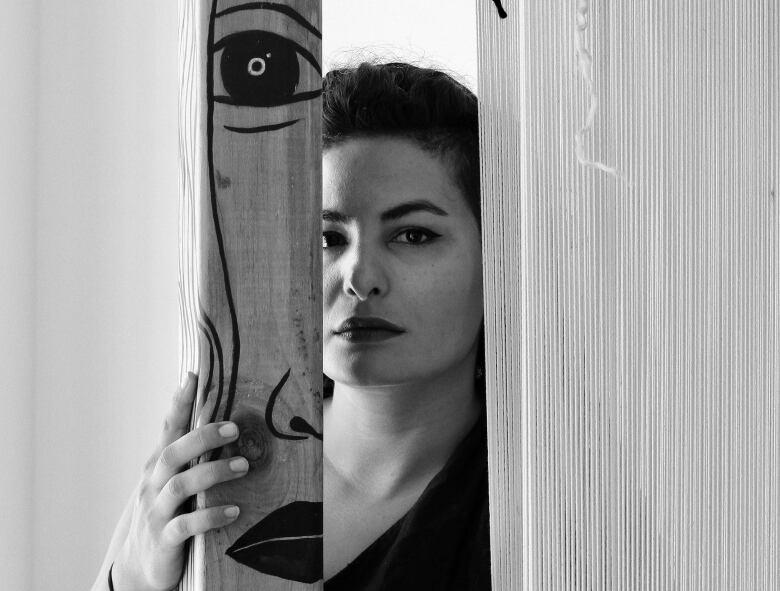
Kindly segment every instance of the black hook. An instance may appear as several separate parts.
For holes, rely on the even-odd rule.
[[[507,18],[507,14],[503,7],[502,8],[501,0],[493,0],[494,4],[495,4],[499,14],[500,18]]]

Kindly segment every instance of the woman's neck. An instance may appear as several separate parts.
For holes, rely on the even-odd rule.
[[[333,398],[326,402],[324,416],[324,451],[328,469],[332,470],[341,482],[357,494],[377,500],[395,497],[426,483],[441,469],[457,445],[471,428],[480,414],[482,405],[475,395],[473,384],[473,364],[464,364],[461,368],[428,382],[379,387],[354,387],[336,382]]]

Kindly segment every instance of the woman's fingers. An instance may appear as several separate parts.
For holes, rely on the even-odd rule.
[[[198,428],[182,436],[164,448],[158,458],[150,479],[150,484],[158,490],[162,489],[174,475],[181,471],[188,463],[209,451],[234,441],[238,436],[238,429],[234,422],[221,422],[219,423],[211,423]]]
[[[173,476],[162,489],[156,500],[155,513],[166,521],[171,519],[183,502],[191,496],[204,491],[217,484],[238,478],[246,474],[249,468],[247,460],[242,457],[235,457],[230,459],[204,462]]]
[[[239,437],[238,427],[232,422],[210,423],[187,432],[190,422],[197,391],[197,375],[189,373],[187,380],[176,393],[164,424],[160,447],[147,463],[132,509],[122,549],[114,564],[115,579],[123,589],[170,589],[180,579],[184,555],[181,545],[191,536],[224,526],[234,521],[238,514],[238,507],[216,507],[181,513],[182,505],[185,500],[220,483],[239,478],[247,473],[249,467],[246,458],[237,457],[226,460],[209,461],[191,466],[191,462],[210,451],[235,441]]]
[[[210,530],[225,526],[235,521],[239,514],[239,508],[235,506],[218,506],[199,510],[189,513],[182,514],[167,523],[162,532],[162,543],[168,546],[173,547],[183,544],[189,537],[206,532]]]
[[[164,422],[160,448],[164,448],[182,436],[188,429],[192,411],[192,406],[196,396],[198,379],[197,375],[189,371],[185,382],[177,391],[173,396],[172,403]]]

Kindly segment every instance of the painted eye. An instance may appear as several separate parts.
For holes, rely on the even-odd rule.
[[[258,107],[272,107],[310,99],[320,95],[321,89],[296,94],[301,74],[299,55],[321,74],[319,64],[310,52],[298,44],[286,38],[271,32],[254,30],[232,34],[219,41],[214,47],[215,61],[219,52],[219,76],[226,95],[214,96],[215,101],[234,105]]]

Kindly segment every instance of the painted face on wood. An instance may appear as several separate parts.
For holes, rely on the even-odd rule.
[[[362,138],[347,140],[328,149],[323,155],[323,196],[324,372],[336,381],[364,388],[431,379],[461,363],[475,349],[482,317],[482,284],[481,239],[477,224],[448,167],[439,158],[421,149],[412,140],[389,138]],[[379,318],[395,326],[385,328],[344,330],[344,322],[354,316]]]
[[[208,505],[239,502],[241,517],[214,546],[214,561],[222,551],[247,567],[281,578],[310,583],[321,578],[321,370],[320,343],[321,309],[318,277],[320,270],[318,245],[321,171],[321,89],[319,5],[301,0],[278,2],[242,2],[235,0],[213,0],[208,35],[206,140],[209,202],[201,210],[201,274],[205,276],[200,293],[201,376],[205,377],[200,395],[200,421],[234,420],[240,427],[241,438],[221,455],[243,455],[250,460],[250,474],[235,484],[213,492]]]

